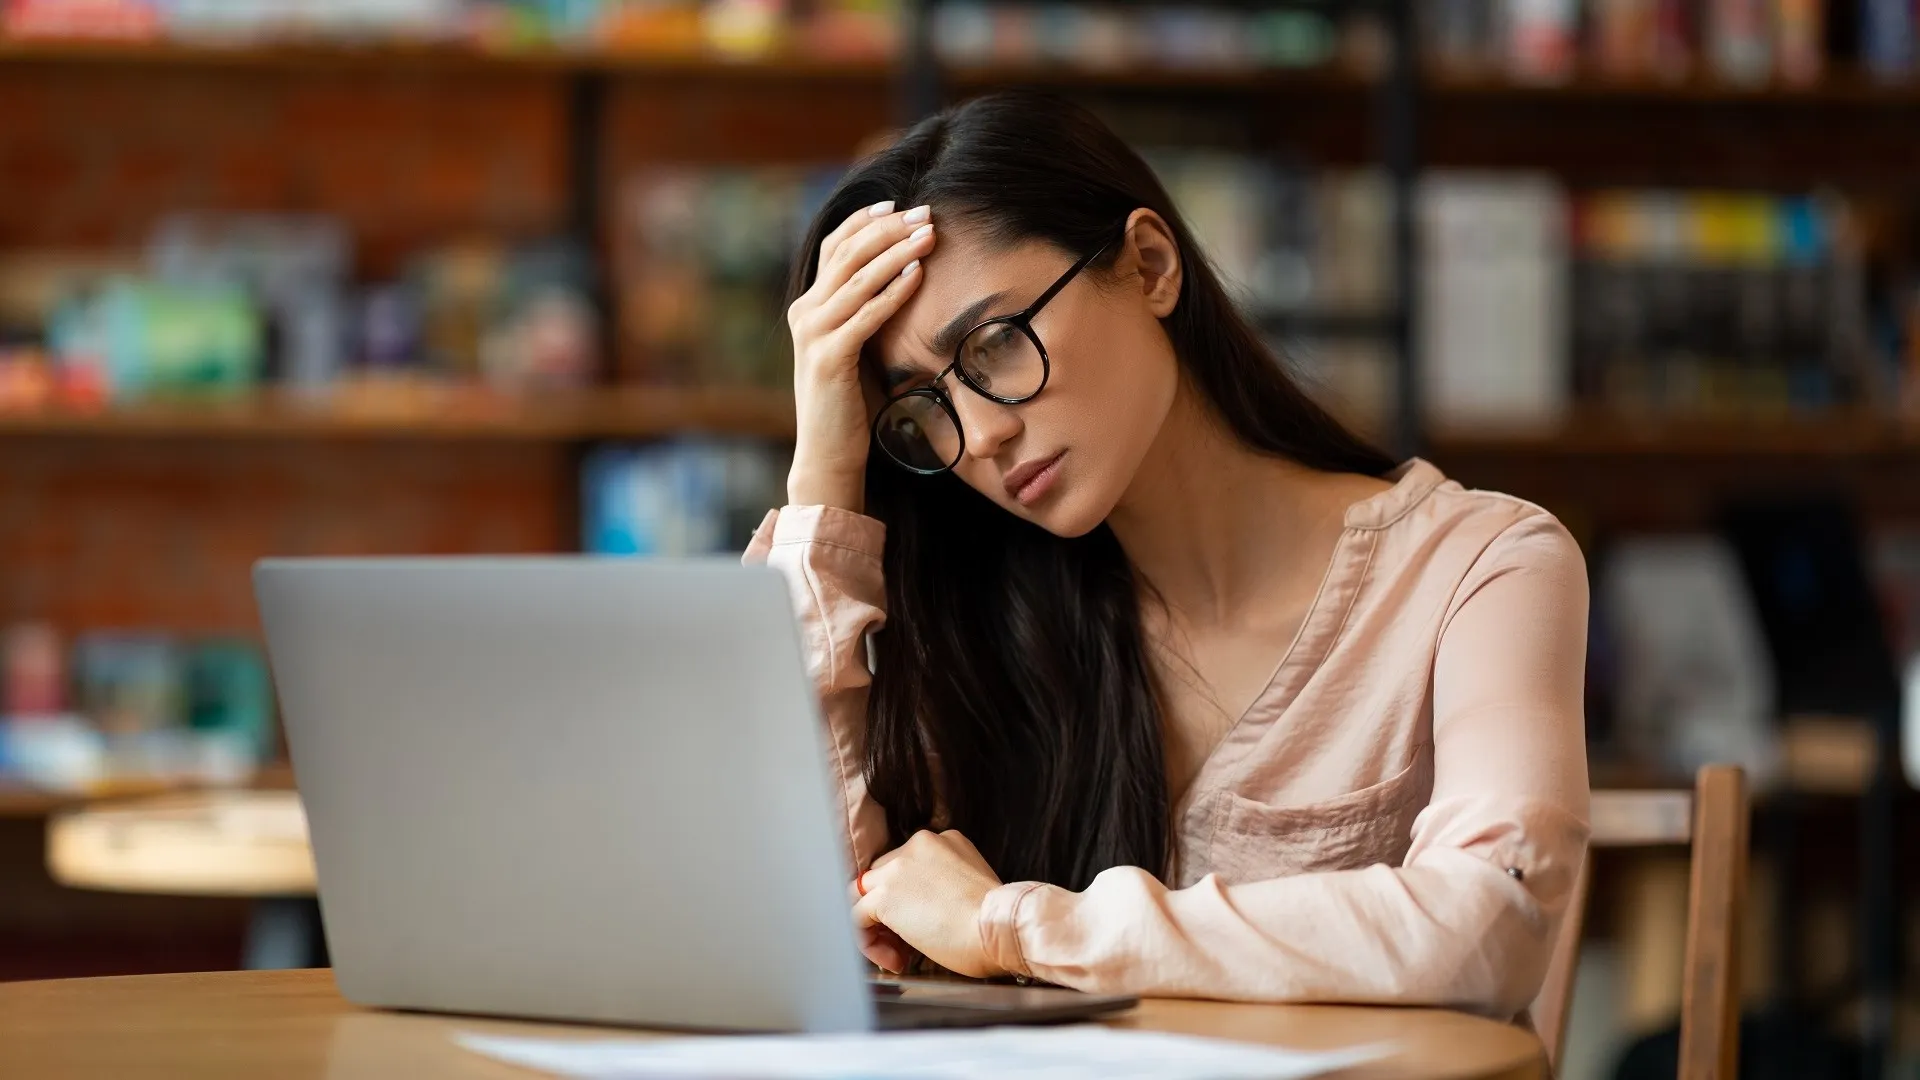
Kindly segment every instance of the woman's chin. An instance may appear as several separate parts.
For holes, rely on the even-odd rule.
[[[1086,535],[1099,526],[1107,518],[1107,509],[1091,504],[1092,500],[1074,498],[1075,492],[1063,490],[1041,505],[1027,509],[1025,515],[1029,521],[1062,538],[1071,539]]]

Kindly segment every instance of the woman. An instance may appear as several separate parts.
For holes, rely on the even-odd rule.
[[[1399,466],[1346,431],[1297,389],[1240,316],[1149,167],[1089,113],[1053,99],[997,94],[932,118],[852,169],[808,236],[791,303],[799,423],[786,507],[767,517],[746,556],[780,567],[791,584],[828,726],[868,958],[898,972],[918,953],[959,974],[1030,977],[1087,990],[1269,1001],[1324,1000],[1444,1004],[1512,1017],[1536,993],[1587,832],[1582,707],[1587,587],[1579,549],[1552,516],[1518,499],[1464,490],[1418,459]]]

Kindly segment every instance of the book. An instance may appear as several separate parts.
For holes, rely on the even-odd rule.
[[[1561,82],[1574,75],[1578,51],[1580,6],[1576,0],[1509,0],[1506,30],[1509,74],[1520,81]]]
[[[1826,33],[1824,0],[1774,0],[1774,25],[1777,38],[1776,54],[1778,75],[1788,85],[1807,86],[1816,83],[1824,76]]]
[[[1861,65],[1872,75],[1885,80],[1902,80],[1913,77],[1916,57],[1916,12],[1913,0],[1860,0],[1859,49]]]
[[[1773,70],[1770,0],[1708,0],[1706,23],[1706,52],[1715,75],[1730,82],[1746,84],[1760,84],[1771,78]]]
[[[1439,171],[1422,179],[1418,194],[1420,253],[1419,380],[1426,417],[1441,426],[1497,424],[1528,427],[1560,420],[1571,400],[1572,383],[1567,316],[1569,281],[1566,194],[1552,178],[1527,174],[1476,174]]]

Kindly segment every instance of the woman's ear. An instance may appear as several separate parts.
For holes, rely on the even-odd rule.
[[[1153,210],[1141,208],[1129,215],[1121,260],[1123,269],[1129,261],[1138,274],[1140,290],[1154,316],[1163,319],[1171,315],[1176,308],[1182,284],[1183,262],[1179,247],[1168,224]]]

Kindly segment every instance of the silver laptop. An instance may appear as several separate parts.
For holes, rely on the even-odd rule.
[[[832,1031],[1077,1019],[1130,1006],[1134,1000],[1047,989],[956,982],[876,979],[857,951],[821,724],[784,583],[776,571],[723,562],[650,562],[580,559],[262,560],[253,575],[294,767],[309,819],[326,937],[341,992],[362,1005],[676,1028]]]

